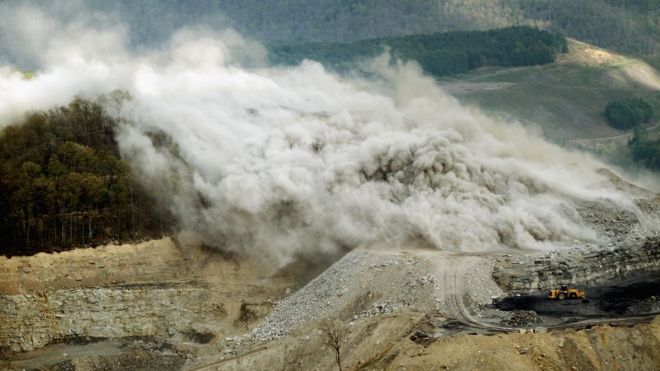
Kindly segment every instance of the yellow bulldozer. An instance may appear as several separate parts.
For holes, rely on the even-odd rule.
[[[586,294],[584,290],[579,290],[576,288],[570,288],[566,285],[562,285],[559,289],[551,289],[548,298],[551,299],[556,299],[560,300],[569,299],[584,299]]]

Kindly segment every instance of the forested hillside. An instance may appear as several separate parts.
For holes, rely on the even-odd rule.
[[[199,0],[195,1],[171,0],[158,1],[158,7],[150,0],[83,1],[92,9],[114,13],[130,27],[132,40],[137,43],[147,43],[166,40],[172,31],[185,25],[206,24],[216,28],[231,26],[250,36],[269,41],[351,41],[395,36],[465,30],[483,30],[516,25],[531,25],[557,32],[563,35],[628,54],[644,55],[653,60],[660,55],[660,5],[657,0],[397,0],[270,0]],[[54,13],[62,12],[63,5],[53,1]],[[0,0],[10,4],[10,0]]]
[[[225,1],[225,12],[239,29],[263,39],[311,40],[328,41],[353,40],[411,34],[466,30],[482,30],[517,25],[533,25],[557,32],[563,35],[626,53],[651,54],[660,52],[660,3],[656,0],[427,0],[323,0],[311,2],[302,0],[271,1],[267,4],[253,0]],[[253,17],[255,13],[262,16]]]
[[[660,62],[660,3],[656,0],[383,0],[198,0],[194,1],[174,0],[161,0],[156,3],[148,0],[89,0],[80,2],[84,7],[80,10],[66,2],[26,0],[19,3],[9,0],[0,0],[0,4],[14,6],[36,4],[43,8],[50,5],[51,13],[66,19],[76,14],[91,14],[100,11],[104,14],[100,21],[106,22],[113,17],[130,29],[129,36],[134,44],[152,44],[168,40],[172,32],[184,26],[206,25],[216,29],[231,26],[246,35],[265,41],[327,42],[352,41],[406,35],[468,30],[484,30],[517,25],[531,25],[619,52],[641,56],[658,66]],[[0,39],[13,37],[0,26]],[[0,59],[9,58],[7,53],[0,53]]]
[[[472,69],[484,66],[520,66],[544,64],[553,62],[557,54],[566,52],[567,48],[566,40],[561,36],[529,27],[511,27],[498,30],[482,31],[452,32],[366,40],[349,43],[288,43],[284,42],[267,44],[271,62],[278,64],[298,64],[304,59],[311,59],[339,69],[361,59],[374,57],[384,52],[385,48],[389,48],[392,55],[403,60],[417,60],[426,72],[436,76],[448,75],[466,72]]]
[[[0,255],[21,255],[44,251],[63,250],[78,246],[133,239],[162,233],[167,226],[168,214],[162,207],[158,207],[133,177],[127,164],[120,159],[114,133],[117,122],[103,111],[99,104],[77,99],[66,107],[30,114],[23,122],[7,127],[0,132],[0,241]]]
[[[651,134],[643,129],[636,129],[633,136],[628,145],[632,159],[636,162],[652,170],[660,171],[660,136]]]

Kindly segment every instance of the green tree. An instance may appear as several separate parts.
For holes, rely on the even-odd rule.
[[[640,129],[635,129],[633,137],[628,144],[633,160],[652,170],[660,170],[660,139],[651,139],[651,135],[647,131]]]
[[[76,98],[71,104],[45,112],[33,112],[21,122],[6,128],[0,133],[0,224],[0,253],[9,255],[68,249],[73,247],[93,245],[113,240],[121,240],[144,236],[157,235],[167,229],[164,220],[171,220],[162,206],[157,205],[136,180],[128,165],[120,159],[118,147],[114,137],[117,122],[109,116],[99,104]]]
[[[552,63],[558,54],[567,51],[566,38],[530,27],[511,27],[502,29],[486,31],[449,32],[424,35],[415,35],[374,39],[345,43],[292,43],[280,42],[267,44],[272,63],[290,65],[299,63],[305,59],[316,60],[331,68],[342,70],[352,66],[356,61],[374,57],[389,49],[392,55],[401,60],[416,60],[427,73],[436,76],[450,75],[464,73],[472,69],[484,66],[519,66]]]
[[[650,122],[653,116],[653,109],[647,102],[641,99],[630,98],[621,100],[608,103],[605,109],[605,114],[610,125],[615,128],[623,130],[634,128],[644,123]]]

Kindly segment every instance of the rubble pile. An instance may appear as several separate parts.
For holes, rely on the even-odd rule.
[[[418,311],[431,310],[435,305],[434,296],[435,280],[432,274],[433,266],[427,261],[404,251],[380,251],[365,249],[354,249],[303,288],[280,301],[273,312],[262,325],[257,327],[250,335],[250,339],[256,341],[268,341],[290,333],[306,323],[318,321],[330,316],[338,316],[347,321],[392,313],[404,308]]]
[[[538,323],[540,319],[536,312],[524,310],[520,310],[515,312],[510,318],[503,322],[510,326],[515,328],[528,327]]]

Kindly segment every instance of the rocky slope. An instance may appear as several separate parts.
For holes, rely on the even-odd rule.
[[[650,349],[658,348],[660,322],[644,323],[655,310],[658,295],[634,299],[624,310],[631,321],[622,326],[607,309],[599,308],[595,297],[589,305],[574,302],[571,321],[563,321],[564,302],[542,313],[518,308],[512,311],[492,305],[493,300],[543,290],[561,283],[596,285],[613,279],[621,281],[637,273],[654,276],[660,269],[659,202],[657,195],[621,181],[617,186],[635,195],[637,208],[628,204],[594,203],[580,205],[580,217],[603,237],[589,246],[575,246],[549,252],[519,250],[470,252],[442,251],[417,245],[404,248],[357,247],[296,292],[291,292],[303,266],[290,266],[289,274],[273,272],[234,256],[223,255],[194,243],[194,238],[165,239],[132,245],[113,246],[0,260],[0,351],[0,368],[17,369],[220,369],[332,369],[334,360],[319,331],[323,321],[338,320],[345,334],[344,365],[351,369],[465,369],[510,367],[514,369],[650,369],[657,368],[659,359]],[[598,318],[588,311],[598,308]],[[602,324],[617,322],[617,328]],[[540,296],[542,307],[549,302]]]
[[[519,294],[548,289],[564,284],[592,285],[614,280],[623,280],[640,273],[649,274],[660,271],[660,196],[626,182],[608,170],[603,169],[601,173],[609,177],[616,187],[635,196],[636,207],[632,208],[607,202],[593,202],[583,203],[579,209],[582,219],[594,229],[602,239],[598,244],[576,246],[572,249],[553,251],[545,253],[506,254],[495,257],[492,267],[493,277],[500,287],[510,294]]]
[[[27,351],[54,343],[127,338],[147,338],[165,341],[175,339],[179,342],[206,343],[241,331],[270,311],[273,297],[277,297],[291,284],[285,276],[266,280],[264,274],[258,269],[235,258],[222,256],[212,251],[193,246],[177,246],[172,239],[167,238],[133,245],[109,246],[92,249],[80,249],[58,254],[40,254],[30,257],[0,258],[0,349],[6,354]]]
[[[592,285],[616,279],[624,279],[641,272],[651,273],[660,271],[660,238],[654,237],[641,243],[582,251],[578,250],[561,253],[551,253],[539,256],[516,256],[506,255],[498,257],[493,269],[493,276],[502,289],[511,294],[518,294],[544,290],[564,284]]]

